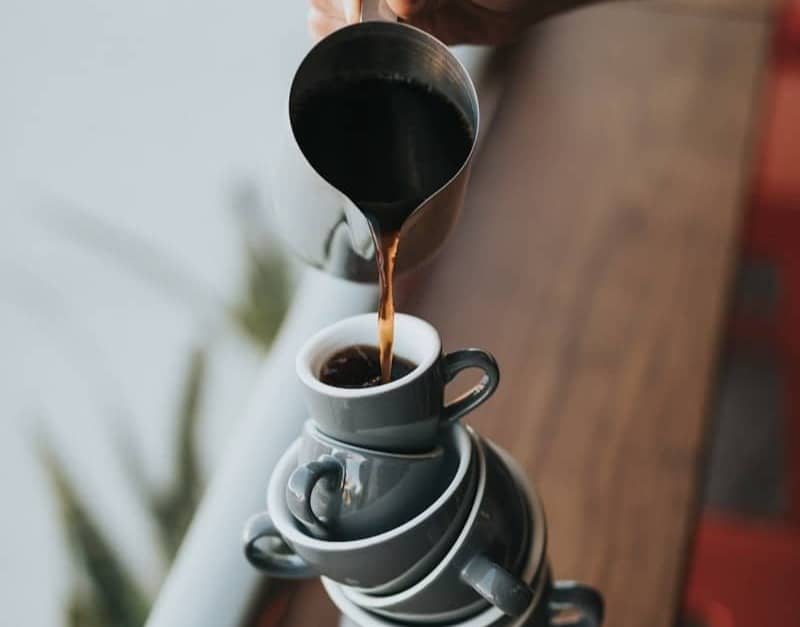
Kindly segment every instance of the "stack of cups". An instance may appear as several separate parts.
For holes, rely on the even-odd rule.
[[[322,577],[327,592],[346,617],[355,625],[442,624],[481,627],[492,625],[561,625],[593,627],[602,623],[602,600],[594,590],[571,582],[552,582],[547,561],[545,520],[539,498],[509,455],[461,424],[458,419],[485,401],[498,385],[499,373],[494,358],[482,351],[469,348],[444,355],[438,333],[429,323],[409,315],[396,315],[394,354],[417,365],[410,373],[389,383],[365,388],[339,388],[320,382],[321,367],[335,353],[353,346],[374,344],[376,314],[368,314],[345,319],[322,330],[306,342],[296,358],[297,373],[304,386],[310,417],[301,436],[280,459],[271,478],[267,496],[267,511],[250,518],[244,532],[245,556],[255,566],[273,576],[288,578]],[[466,367],[484,371],[480,383],[454,401],[445,404],[445,385]]]

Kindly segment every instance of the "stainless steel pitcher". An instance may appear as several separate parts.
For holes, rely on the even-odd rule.
[[[473,83],[465,68],[443,43],[421,30],[398,21],[383,0],[362,0],[361,22],[336,31],[316,44],[302,61],[292,82],[287,110],[287,132],[273,175],[273,200],[276,226],[295,253],[310,264],[334,275],[356,281],[377,282],[375,252],[366,218],[351,200],[325,180],[306,160],[294,134],[290,112],[297,97],[316,85],[335,77],[390,75],[411,79],[428,85],[448,97],[474,129],[477,138],[479,122],[478,100]],[[414,211],[403,227],[397,262],[397,272],[404,272],[427,260],[440,248],[453,226],[461,207],[475,145],[474,139],[472,148],[457,173]]]

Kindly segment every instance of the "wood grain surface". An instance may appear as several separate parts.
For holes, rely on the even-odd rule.
[[[751,132],[768,29],[763,20],[729,19],[620,4],[587,9],[537,28],[515,56],[511,79],[475,168],[463,219],[437,261],[427,268],[400,309],[426,317],[441,330],[446,350],[473,345],[495,352],[503,371],[499,393],[468,421],[513,453],[539,487],[548,513],[551,558],[556,576],[580,579],[603,590],[608,606],[607,625],[614,627],[669,627],[676,619],[704,456],[706,404],[711,390],[717,345],[733,266],[752,143]],[[330,625],[335,615],[313,582],[297,592],[283,625]]]

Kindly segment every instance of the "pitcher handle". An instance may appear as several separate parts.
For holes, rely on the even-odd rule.
[[[397,17],[388,5],[386,0],[361,0],[360,22],[379,21],[387,21],[392,22],[397,21]]]

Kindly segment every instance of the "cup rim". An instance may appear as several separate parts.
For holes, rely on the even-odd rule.
[[[528,475],[522,468],[514,457],[505,449],[490,440],[485,439],[486,444],[506,465],[512,476],[525,494],[531,516],[531,526],[533,535],[529,549],[533,558],[540,565],[546,565],[545,555],[548,533],[546,516],[541,498],[535,486]]]
[[[345,318],[323,328],[309,338],[298,351],[295,362],[296,372],[302,383],[311,389],[325,396],[343,399],[368,398],[379,396],[408,385],[425,374],[436,362],[442,351],[440,336],[433,325],[421,318],[407,314],[395,313],[395,333],[404,326],[409,325],[415,326],[422,334],[428,335],[433,347],[411,372],[398,379],[385,384],[361,388],[343,388],[326,384],[319,380],[312,366],[317,356],[320,345],[335,338],[346,329],[373,323],[377,334],[377,312],[370,312]]]
[[[343,603],[347,609],[357,614],[359,618],[368,618],[374,622],[363,624],[378,627],[394,625],[396,621],[378,614],[371,613],[368,609],[360,606],[350,595],[352,588],[323,576],[321,579],[323,586],[339,610],[347,616],[347,612],[338,603]],[[524,614],[511,622],[512,626],[520,627],[525,624],[542,598],[548,577],[539,575],[542,568],[549,568],[545,560],[543,563],[541,547],[530,546],[521,578],[527,583],[532,583],[538,579],[531,604]],[[510,468],[521,489],[526,493],[534,522],[539,516],[544,526],[544,516],[539,496],[528,476],[514,463]],[[509,618],[495,606],[490,605],[485,609],[470,618],[461,620],[458,624],[464,627],[492,627],[500,620]],[[507,454],[499,447],[492,445],[496,452],[505,458]]]
[[[364,22],[360,21],[345,25],[316,42],[305,54],[299,64],[290,84],[287,96],[287,104],[291,104],[296,95],[298,78],[307,60],[316,55],[324,54],[327,47],[336,43],[338,39],[345,39],[354,31],[369,29],[371,30],[386,29],[410,32],[424,40],[442,53],[462,74],[466,80],[467,90],[471,101],[475,106],[475,126],[471,149],[462,166],[453,178],[456,178],[473,154],[478,143],[480,132],[480,102],[474,80],[464,64],[453,52],[449,47],[436,37],[424,30],[407,22],[397,20],[393,21],[373,20]],[[291,119],[291,112],[287,109],[289,114],[290,128],[294,138],[294,126]]]
[[[457,449],[467,448],[466,454],[460,456],[456,473],[446,488],[435,501],[421,512],[406,522],[382,533],[354,540],[336,541],[318,539],[304,533],[297,527],[284,498],[285,483],[296,464],[300,438],[296,439],[279,460],[273,471],[269,482],[267,494],[267,511],[279,532],[290,544],[295,543],[311,549],[327,553],[343,552],[362,549],[391,540],[418,526],[444,505],[468,477],[475,447],[472,429],[462,424],[454,424],[451,428]],[[277,504],[278,508],[273,508],[270,504]]]
[[[356,603],[349,596],[343,585],[326,577],[322,577],[321,581],[326,592],[342,614],[352,619],[347,612],[353,612],[365,627],[393,627],[398,623],[390,618],[370,612]],[[458,621],[459,627],[494,627],[500,620],[513,621],[507,624],[511,627],[523,627],[530,618],[533,612],[542,600],[548,577],[539,577],[531,603],[526,610],[524,614],[516,618],[511,619],[496,607],[490,605],[475,615]],[[529,559],[522,577],[527,583],[536,578],[538,573],[536,561]],[[345,609],[341,608],[340,603],[346,605]]]
[[[338,440],[322,432],[313,419],[309,419],[304,423],[303,435],[308,434],[311,438],[319,441],[332,448],[354,453],[372,458],[387,459],[395,461],[422,461],[435,459],[444,456],[444,448],[439,444],[427,451],[406,453],[387,451],[363,447]]]
[[[547,526],[542,503],[539,494],[530,479],[515,460],[503,448],[488,440],[481,438],[481,444],[491,448],[508,467],[511,475],[525,494],[530,514],[533,537],[528,547],[528,558],[519,577],[527,583],[538,578],[538,583],[534,591],[534,598],[530,607],[516,624],[525,624],[523,618],[529,615],[531,608],[536,606],[541,595],[547,577],[539,577],[542,568],[547,568],[547,562],[544,556],[546,543]],[[374,597],[358,589],[322,576],[323,585],[329,593],[333,589],[349,603],[367,613],[373,609],[384,609],[381,604],[373,601],[391,598],[392,602],[402,602],[408,600],[400,596],[426,581],[437,568],[413,586],[393,595]],[[491,625],[505,616],[498,608],[490,605],[487,609],[466,621],[463,625],[479,624],[484,624],[480,618],[487,620],[492,617]],[[449,551],[442,559],[441,564],[450,559]],[[392,619],[377,615],[379,619],[389,623]],[[464,523],[466,528],[469,523],[469,518]]]
[[[291,113],[291,104],[295,99],[299,77],[307,61],[315,55],[324,54],[326,47],[335,44],[338,39],[345,38],[354,31],[368,29],[374,30],[385,29],[395,30],[401,29],[397,32],[409,32],[425,40],[430,45],[438,49],[453,64],[466,80],[466,90],[474,107],[474,133],[469,151],[455,173],[445,182],[425,198],[414,211],[412,215],[455,181],[469,166],[476,152],[480,137],[480,102],[473,79],[461,60],[441,41],[429,33],[406,22],[396,21],[373,21],[363,22],[359,21],[345,26],[324,37],[314,44],[303,57],[293,77],[288,91],[286,111],[291,137],[308,164],[327,184],[341,192],[327,180],[327,178],[312,165],[298,141]],[[358,206],[354,200],[345,195],[353,205]]]
[[[473,434],[473,446],[478,449],[479,469],[478,482],[473,504],[460,532],[447,552],[441,559],[438,564],[421,579],[408,588],[393,594],[377,596],[373,596],[344,584],[342,586],[352,601],[366,609],[382,609],[386,607],[407,601],[432,584],[448,568],[455,558],[468,544],[468,539],[474,533],[475,522],[479,515],[482,508],[486,489],[488,470],[486,456],[483,449],[484,445],[479,435]]]
[[[360,606],[350,597],[342,584],[325,577],[321,577],[322,584],[326,592],[342,614],[352,619],[348,612],[353,612],[365,627],[393,627],[398,622],[387,617],[374,613]],[[511,620],[510,627],[523,627],[530,618],[533,612],[542,600],[548,577],[538,577],[539,581],[536,586],[532,600],[524,614],[512,620],[495,606],[490,605],[475,615],[458,621],[459,627],[494,627],[501,620]],[[522,577],[526,582],[536,579],[538,574],[538,564],[533,559],[529,559]],[[342,608],[340,603],[347,607]]]

